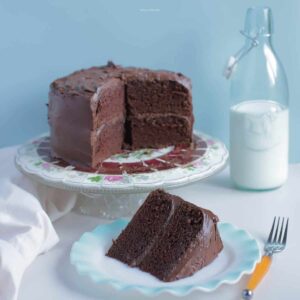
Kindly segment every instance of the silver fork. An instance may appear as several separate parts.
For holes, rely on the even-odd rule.
[[[250,300],[253,296],[253,291],[261,281],[269,269],[272,261],[272,255],[280,252],[284,250],[286,246],[287,241],[288,229],[289,218],[274,217],[273,223],[270,231],[269,236],[264,248],[265,253],[260,263],[258,263],[247,284],[246,288],[242,294],[244,300]]]

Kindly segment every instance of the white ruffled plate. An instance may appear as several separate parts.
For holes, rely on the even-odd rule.
[[[111,245],[113,239],[117,237],[121,231],[128,224],[128,220],[120,219],[112,223],[99,226],[91,232],[84,233],[80,239],[73,246],[70,255],[71,262],[76,268],[79,274],[89,276],[95,283],[111,285],[118,290],[136,290],[146,295],[154,295],[165,292],[178,296],[183,296],[188,294],[194,290],[199,290],[207,292],[211,292],[224,283],[231,284],[238,282],[242,275],[251,273],[261,256],[257,242],[247,231],[238,228],[229,223],[219,223],[218,226],[222,240],[223,240],[224,248],[217,258],[210,265],[195,273],[193,276],[169,283],[162,282],[150,274],[143,272],[136,268],[132,268],[114,259],[104,256]]]

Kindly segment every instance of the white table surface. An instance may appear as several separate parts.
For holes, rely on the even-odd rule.
[[[287,249],[282,253],[275,256],[271,270],[263,282],[256,291],[255,299],[290,300],[300,299],[300,284],[299,280],[300,258],[300,236],[297,230],[300,226],[300,164],[290,166],[289,180],[281,189],[265,192],[249,192],[236,190],[231,187],[228,174],[228,169],[217,175],[200,182],[184,187],[172,190],[172,192],[181,196],[187,200],[210,209],[216,213],[222,221],[230,222],[249,231],[261,243],[266,239],[274,216],[290,216],[290,226]],[[87,278],[79,276],[69,261],[69,255],[71,246],[84,232],[89,231],[101,223],[106,222],[97,218],[89,217],[74,213],[70,213],[55,223],[55,227],[61,239],[60,243],[53,249],[47,253],[38,257],[25,273],[20,289],[19,300],[33,300],[37,299],[50,300],[73,299],[71,300],[108,299],[142,300],[147,298],[135,292],[118,292],[110,288],[94,284]],[[248,276],[244,276],[238,284],[222,286],[212,293],[194,292],[184,298],[193,299],[234,300],[240,299],[241,292],[245,285]],[[164,294],[151,299],[177,299],[173,296]]]

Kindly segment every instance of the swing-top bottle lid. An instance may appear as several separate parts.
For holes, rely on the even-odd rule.
[[[256,7],[252,7],[247,10],[245,22],[244,33],[249,36],[252,37],[256,37],[260,35],[266,36],[270,36],[273,32],[273,27],[272,12],[270,8],[268,7],[264,7],[258,6]]]

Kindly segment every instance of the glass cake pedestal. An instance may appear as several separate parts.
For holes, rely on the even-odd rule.
[[[128,217],[132,216],[141,204],[148,194],[146,193],[117,194],[94,194],[80,193],[77,202],[75,206],[75,211],[85,215],[104,218],[105,219],[116,219],[122,217]]]
[[[160,149],[143,149],[135,151],[124,151],[105,160],[96,172],[91,172],[79,170],[61,160],[51,157],[50,153],[49,136],[43,135],[21,146],[18,150],[15,159],[16,167],[25,175],[38,182],[48,186],[79,193],[75,210],[84,214],[110,219],[129,216],[133,214],[146,197],[149,192],[158,188],[169,189],[185,185],[208,177],[218,172],[224,168],[228,159],[228,152],[224,144],[220,141],[203,133],[194,132],[192,145],[188,147],[176,147],[172,146]]]

